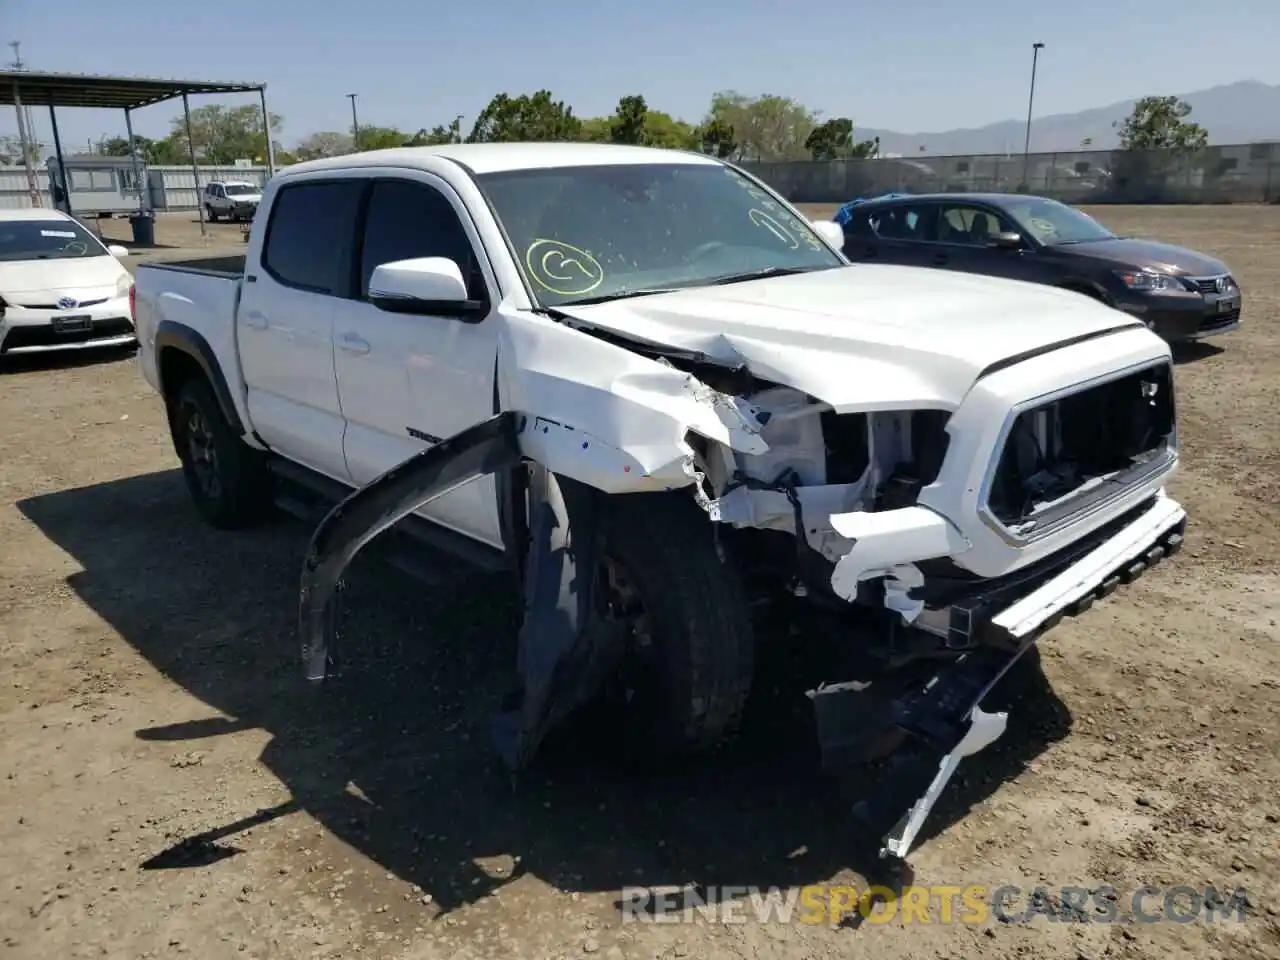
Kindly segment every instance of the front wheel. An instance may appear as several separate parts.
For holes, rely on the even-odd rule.
[[[637,754],[654,759],[708,749],[737,729],[753,682],[755,647],[751,620],[738,574],[720,554],[708,519],[687,496],[659,494],[618,496],[609,512],[601,586],[610,615],[624,622],[629,645],[612,696],[621,708],[627,741]]]
[[[262,518],[270,507],[272,487],[264,456],[244,443],[232,430],[210,386],[203,379],[193,378],[182,386],[172,412],[174,432],[186,484],[196,507],[207,522],[219,529],[236,529],[248,526]]]

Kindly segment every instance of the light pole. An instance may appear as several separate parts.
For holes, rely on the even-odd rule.
[[[353,122],[353,147],[359,150],[359,128],[358,124],[356,100],[359,94],[355,93],[349,93],[345,95],[351,100],[351,106]]]
[[[1034,100],[1036,69],[1039,50],[1044,48],[1045,44],[1041,42],[1033,42],[1033,59],[1024,149],[1024,158],[1022,178],[1023,189],[1029,192],[1028,174],[1029,158],[1029,149],[1031,132],[1032,112]]]

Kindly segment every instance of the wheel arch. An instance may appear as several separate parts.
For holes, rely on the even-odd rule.
[[[210,385],[227,423],[237,435],[243,437],[247,431],[232,398],[229,387],[213,350],[203,335],[190,327],[171,320],[162,320],[158,327],[155,338],[155,350],[160,391],[168,408],[172,406],[183,384],[192,376],[201,375]]]

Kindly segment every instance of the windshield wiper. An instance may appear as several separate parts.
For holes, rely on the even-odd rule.
[[[671,287],[653,287],[651,288],[642,288],[626,289],[612,293],[566,301],[562,301],[558,306],[582,306],[605,303],[617,300],[674,292],[683,288]]]
[[[713,278],[705,282],[709,285],[723,285],[759,279],[800,274],[828,268],[824,267],[780,267],[774,266]]]

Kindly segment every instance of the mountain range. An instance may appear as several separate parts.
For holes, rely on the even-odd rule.
[[[1280,85],[1270,85],[1254,80],[1247,80],[1178,95],[1193,108],[1189,118],[1207,128],[1210,144],[1236,144],[1280,139]],[[880,138],[881,153],[905,156],[1021,153],[1026,135],[1026,120],[1011,119],[979,127],[928,133],[909,133],[860,127],[855,130],[855,139]],[[1133,111],[1134,99],[1078,112],[1033,118],[1031,133],[1031,152],[1041,152],[1114,148],[1119,145],[1114,122],[1122,121]]]

